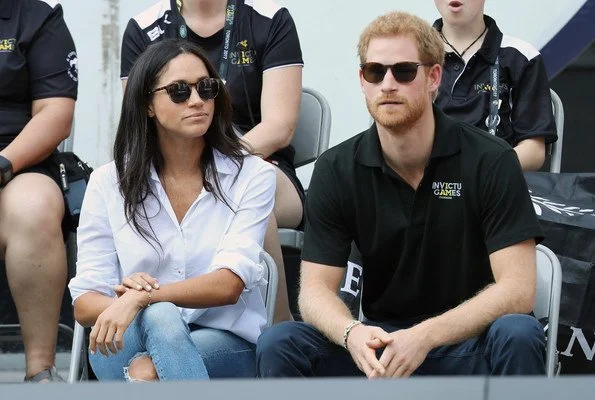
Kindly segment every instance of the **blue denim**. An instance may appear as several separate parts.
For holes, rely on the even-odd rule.
[[[160,380],[165,381],[196,380],[205,380],[214,377],[226,376],[231,373],[238,377],[241,373],[240,368],[246,368],[245,374],[254,375],[254,345],[249,343],[229,332],[206,328],[199,328],[191,333],[191,328],[183,319],[177,307],[173,303],[161,302],[141,310],[125,332],[123,339],[123,349],[117,353],[105,356],[99,352],[89,356],[91,366],[99,380],[127,380],[127,367],[135,358],[143,354],[148,354],[152,360]],[[242,351],[241,343],[250,351]]]
[[[545,375],[545,337],[540,323],[532,316],[520,314],[511,314],[498,318],[482,335],[457,344],[438,347],[432,350],[414,374],[419,375]],[[258,340],[256,354],[258,377],[364,376],[353,361],[348,351],[329,341],[313,326],[300,322],[286,322],[275,326],[264,332]],[[367,324],[379,326],[389,332],[407,328],[408,324],[389,324],[366,321]]]
[[[210,378],[254,378],[256,374],[255,345],[228,331],[191,325],[191,331],[190,335],[208,371]]]

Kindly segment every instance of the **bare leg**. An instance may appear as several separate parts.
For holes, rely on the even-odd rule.
[[[279,287],[277,295],[274,323],[280,322],[293,319],[289,307],[285,270],[278,233],[278,227],[289,228],[294,228],[298,226],[302,218],[303,208],[300,198],[294,185],[289,179],[278,167],[276,170],[277,174],[274,213],[271,217],[264,240],[264,248],[271,256],[274,260],[277,266],[279,274]]]
[[[141,382],[155,381],[159,380],[156,370],[151,358],[148,356],[143,356],[137,358],[133,360],[128,369],[128,376],[132,381]]]
[[[17,310],[25,349],[26,361],[26,377],[30,377],[54,365],[60,307],[65,286],[67,273],[65,248],[61,230],[61,223],[64,213],[63,195],[58,187],[49,177],[34,173],[26,173],[16,177],[0,193],[0,243],[4,252],[8,281]]]

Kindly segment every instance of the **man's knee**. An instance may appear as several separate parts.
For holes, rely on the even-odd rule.
[[[523,314],[509,314],[498,318],[491,326],[488,332],[488,336],[493,340],[495,340],[505,347],[522,349],[529,347],[543,347],[545,350],[545,337],[542,326],[534,317]]]
[[[151,358],[147,354],[133,359],[129,366],[127,370],[127,378],[131,381],[151,381],[158,380],[157,372]]]
[[[296,339],[295,332],[295,326],[300,322],[290,321],[286,321],[275,325],[263,332],[260,336],[257,343],[256,350],[257,359],[259,358],[266,359],[285,349],[295,344]]]

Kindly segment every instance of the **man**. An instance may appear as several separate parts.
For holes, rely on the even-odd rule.
[[[308,194],[299,305],[305,323],[281,323],[264,332],[257,345],[257,370],[260,376],[313,376],[364,375],[371,377],[395,377],[422,374],[545,374],[545,340],[540,323],[528,314],[534,305],[536,271],[535,242],[541,234],[517,157],[505,142],[473,127],[448,118],[431,103],[440,84],[444,52],[439,34],[420,18],[397,11],[377,18],[362,33],[358,48],[361,62],[360,83],[375,124],[369,129],[326,152],[317,162]],[[363,322],[356,321],[336,295],[353,240],[359,248],[363,263]]]
[[[436,103],[446,114],[488,131],[493,128],[493,132],[514,147],[523,169],[528,171],[537,170],[543,165],[545,158],[545,144],[555,142],[557,137],[547,74],[541,55],[531,44],[507,35],[503,35],[493,19],[484,15],[485,0],[454,1],[450,0],[433,0],[442,18],[435,21],[434,26],[440,33],[446,52],[443,76]],[[494,108],[490,110],[490,102],[494,96],[498,96]],[[491,82],[496,77],[499,82],[496,92]],[[493,126],[490,121],[493,110]],[[497,70],[498,76],[492,73]]]

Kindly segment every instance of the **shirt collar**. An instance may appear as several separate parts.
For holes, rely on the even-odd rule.
[[[232,174],[237,167],[232,160],[225,156],[217,150],[213,149],[212,151],[214,156],[215,169],[219,175],[227,175]],[[153,181],[160,182],[159,177],[153,164],[151,164],[150,171],[150,176]],[[209,151],[208,149],[204,151]]]
[[[459,152],[461,146],[460,129],[460,125],[446,115],[437,107],[433,104],[433,110],[435,122],[435,135],[430,158],[432,159],[454,155]],[[383,172],[387,166],[382,154],[381,147],[376,124],[374,123],[363,135],[355,151],[355,161],[365,166],[382,168]]]
[[[503,35],[499,29],[494,19],[484,14],[484,22],[488,29],[481,47],[477,53],[486,60],[487,63],[494,64],[499,51]],[[443,26],[443,21],[441,18],[434,21],[433,27],[441,33]]]
[[[13,0],[10,0],[6,1],[0,1],[0,18],[4,19],[8,19],[10,18],[12,14]]]

